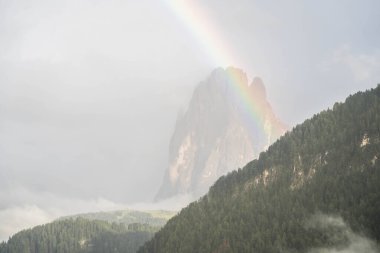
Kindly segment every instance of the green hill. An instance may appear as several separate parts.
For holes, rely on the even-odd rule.
[[[380,241],[380,156],[380,85],[377,88],[348,97],[344,103],[336,103],[333,108],[322,112],[287,133],[260,155],[258,159],[249,163],[245,167],[220,178],[210,189],[207,195],[192,203],[173,218],[148,242],[138,252],[150,252],[267,252],[379,252],[377,246]]]
[[[122,210],[120,211],[91,213],[85,214],[80,214],[61,218],[53,222],[22,231],[14,235],[6,242],[0,244],[0,253],[117,253],[121,252],[128,253],[133,253],[157,232],[175,212],[167,211],[146,211]]]

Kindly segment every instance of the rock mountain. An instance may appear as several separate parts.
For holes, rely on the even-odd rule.
[[[178,117],[175,129],[170,142],[169,153],[169,165],[164,176],[163,182],[156,197],[157,200],[168,198],[178,195],[191,194],[193,198],[197,198],[207,192],[210,186],[221,176],[232,170],[242,167],[248,162],[258,157],[259,153],[265,149],[286,131],[286,127],[275,115],[267,99],[264,85],[260,78],[255,78],[249,86],[246,74],[242,70],[230,67],[226,69],[219,68],[213,71],[206,81],[199,84],[195,89],[187,111]]]

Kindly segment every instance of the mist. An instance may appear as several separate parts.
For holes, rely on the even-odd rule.
[[[177,115],[181,108],[186,108],[195,86],[207,78],[211,71],[220,65],[212,59],[201,41],[177,16],[169,1],[73,1],[31,1],[0,1],[0,240],[24,228],[47,222],[63,215],[100,210],[114,210],[131,206],[152,208],[157,207],[150,204],[160,185],[168,162],[169,141],[174,129]],[[380,24],[377,11],[380,7],[379,1],[347,1],[344,6],[332,1],[278,3],[263,1],[213,1],[197,2],[224,40],[245,63],[240,66],[251,78],[259,75],[264,81],[269,99],[277,115],[291,127],[354,92],[374,87],[380,80]],[[180,208],[189,202],[173,200]]]
[[[332,230],[335,231],[326,235],[330,237],[329,240],[334,241],[334,238],[345,238],[348,242],[344,245],[338,245],[327,248],[318,248],[312,249],[307,252],[312,253],[359,253],[363,252],[370,253],[376,253],[380,252],[377,244],[372,240],[360,234],[353,232],[347,223],[339,216],[329,215],[318,213],[311,218],[307,223],[308,228],[320,229],[324,231]]]

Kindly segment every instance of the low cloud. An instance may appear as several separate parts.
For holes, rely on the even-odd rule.
[[[379,249],[375,242],[370,239],[352,231],[348,224],[344,222],[344,221],[341,217],[322,214],[316,214],[307,222],[306,227],[320,230],[325,231],[331,231],[325,234],[333,241],[346,241],[343,246],[340,242],[337,246],[322,248],[314,248],[308,251],[308,253],[374,253],[380,253]]]
[[[194,201],[194,197],[190,194],[183,194],[181,195],[177,195],[173,197],[156,202],[145,202],[137,203],[129,205],[129,208],[139,210],[163,210],[178,211],[183,208],[187,206],[190,202]]]
[[[18,188],[11,191],[5,191],[0,194],[0,199],[7,201],[0,209],[0,241],[6,240],[11,236],[21,230],[50,222],[62,216],[88,212],[107,211],[125,209],[128,207],[121,203],[117,203],[101,197],[88,199],[77,199],[60,196],[45,192],[33,192],[23,188]],[[5,195],[12,197],[7,199],[6,200]]]
[[[130,204],[115,202],[103,197],[91,198],[69,198],[65,196],[58,195],[47,192],[38,192],[22,187],[17,187],[11,190],[7,190],[0,192],[0,199],[2,203],[0,206],[0,242],[8,240],[8,238],[21,230],[31,228],[35,226],[51,222],[60,217],[65,216],[83,213],[105,211],[111,211],[127,209],[146,210],[167,210],[178,211],[190,203],[193,199],[191,195],[182,195],[158,202],[143,202]]]
[[[41,224],[46,223],[52,220],[54,216],[50,213],[43,210],[35,205],[27,205],[23,206],[19,206],[7,208],[0,211],[0,241],[6,240],[10,236],[20,230],[32,227]]]

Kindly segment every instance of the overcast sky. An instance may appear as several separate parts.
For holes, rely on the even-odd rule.
[[[271,105],[278,116],[291,127],[357,91],[375,87],[380,81],[380,4],[379,0],[351,1],[279,1],[225,0],[195,1],[185,6],[195,6],[202,11],[205,24],[209,29],[204,37],[197,35],[196,27],[182,19],[175,3],[159,1],[83,0],[56,1],[46,0],[0,0],[0,240],[21,228],[48,221],[60,215],[84,211],[117,209],[133,203],[150,202],[157,191],[167,165],[169,141],[178,111],[186,107],[194,87],[219,65],[211,51],[213,45],[205,43],[208,34],[219,33],[218,39],[231,48],[240,65],[250,78],[259,76],[264,80]]]

